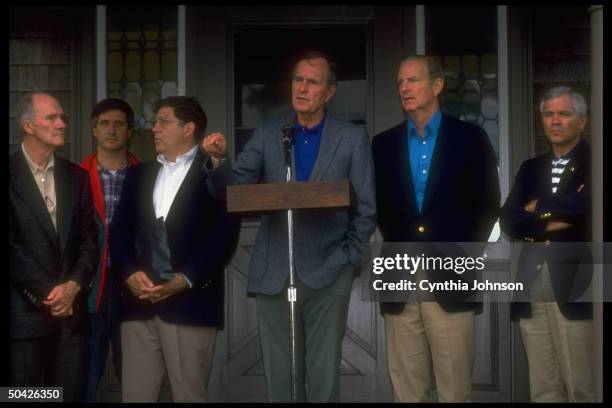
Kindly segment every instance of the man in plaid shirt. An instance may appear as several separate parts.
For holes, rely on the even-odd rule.
[[[132,134],[134,123],[134,114],[131,108],[125,101],[115,98],[107,98],[97,103],[92,112],[91,117],[93,136],[96,141],[96,151],[84,159],[80,166],[89,172],[90,182],[100,234],[99,238],[101,251],[100,263],[95,278],[92,282],[88,302],[91,324],[91,332],[87,337],[86,344],[84,390],[83,401],[96,403],[98,383],[104,371],[110,341],[113,348],[113,362],[117,378],[121,380],[121,346],[117,304],[119,292],[116,287],[118,283],[113,279],[112,264],[108,249],[108,227],[120,198],[122,184],[129,169],[138,164],[137,158],[128,151],[128,142]]]

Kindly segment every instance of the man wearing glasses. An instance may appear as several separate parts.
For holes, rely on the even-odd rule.
[[[239,220],[226,214],[223,203],[215,200],[209,195],[204,174],[200,171],[206,157],[196,146],[206,130],[207,116],[195,98],[181,96],[165,98],[156,104],[153,132],[157,159],[142,164],[128,173],[124,182],[120,201],[110,226],[110,246],[114,271],[126,287],[121,307],[122,375],[122,399],[126,402],[157,402],[166,372],[175,402],[206,402],[206,387],[211,367],[217,328],[223,325],[224,268],[236,247],[239,233]]]
[[[87,289],[92,278],[98,261],[98,228],[94,219],[94,211],[87,172],[53,152],[64,145],[65,122],[62,108],[56,99],[46,93],[28,93],[17,104],[16,115],[23,138],[22,146],[9,158],[9,209],[10,283],[9,288],[10,386],[52,386],[63,387],[63,399],[67,402],[76,402],[80,397],[82,376],[83,333],[87,330]]]

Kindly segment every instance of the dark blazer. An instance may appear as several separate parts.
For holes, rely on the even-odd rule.
[[[239,234],[240,220],[226,213],[224,201],[215,201],[209,194],[206,183],[206,173],[200,170],[205,158],[199,150],[173,202],[165,222],[173,270],[184,274],[194,286],[153,305],[135,298],[124,284],[122,296],[122,320],[145,320],[157,316],[169,323],[185,325],[210,326],[223,326],[224,268],[236,248]],[[158,161],[152,160],[137,167],[127,174],[122,187],[122,195],[110,226],[110,247],[114,268],[122,283],[137,270],[151,271],[151,266],[137,257],[135,249],[136,235],[144,228],[149,228],[155,220],[155,212],[153,204],[153,194],[156,178],[162,166]]]
[[[384,242],[486,242],[498,215],[500,194],[496,156],[485,132],[480,128],[443,114],[430,167],[421,214],[418,209],[409,160],[409,147],[406,121],[377,135],[372,144],[376,178],[377,220]],[[481,306],[477,303],[453,302],[445,298],[442,293],[436,293],[436,299],[445,311],[475,310]],[[428,279],[435,281],[460,278],[469,282],[473,276],[467,272],[460,276],[451,271],[447,274],[438,271],[428,274]],[[384,313],[401,313],[405,303],[382,302],[381,309]]]
[[[55,180],[57,232],[21,149],[9,157],[10,176],[9,181],[9,243],[10,249],[9,320],[10,338],[34,338],[48,335],[60,319],[52,317],[48,307],[41,304],[54,287],[69,280],[75,280],[81,288],[73,304],[74,315],[61,319],[78,332],[87,332],[88,326],[86,302],[89,286],[98,262],[98,228],[95,222],[94,210],[87,172],[56,154],[53,172]]]
[[[556,194],[552,194],[551,173],[552,152],[535,157],[522,163],[511,191],[502,209],[500,220],[502,230],[513,239],[524,242],[587,242],[591,240],[590,152],[590,148],[586,140],[581,140],[569,154],[570,160],[567,164],[558,185]],[[555,246],[527,244],[523,247],[518,264],[516,281],[523,283],[527,290],[537,276],[544,262],[548,262],[552,289],[560,310],[567,319],[588,319],[592,317],[592,304],[587,302],[570,302],[582,295],[592,280],[591,256],[588,245]],[[511,311],[513,319],[531,316],[531,304],[524,302],[512,302]],[[548,221],[562,221],[570,223],[572,227],[554,232],[545,232]],[[524,206],[533,199],[539,199],[535,211],[531,213],[524,210]]]

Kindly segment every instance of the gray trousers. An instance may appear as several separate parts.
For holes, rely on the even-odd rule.
[[[340,361],[353,277],[353,267],[347,267],[342,271],[334,282],[323,288],[315,290],[307,287],[296,277],[297,296],[296,309],[296,354],[297,380],[296,395],[298,401],[320,402],[339,401]],[[257,295],[256,300],[260,336],[266,380],[267,395],[270,402],[291,401],[291,394],[289,308],[286,289],[275,295]]]

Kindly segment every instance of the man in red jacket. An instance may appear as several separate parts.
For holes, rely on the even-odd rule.
[[[91,331],[86,340],[84,395],[83,400],[87,402],[96,402],[98,384],[104,370],[110,340],[113,348],[113,362],[117,378],[121,380],[121,347],[117,303],[119,292],[116,288],[117,284],[113,278],[111,261],[108,249],[108,227],[119,199],[123,181],[129,169],[139,163],[136,157],[128,151],[128,143],[133,131],[134,121],[134,114],[131,108],[125,101],[115,98],[107,98],[97,103],[93,109],[91,116],[93,136],[96,141],[96,150],[81,163],[81,167],[88,171],[100,234],[99,238],[101,251],[100,263],[92,286],[88,302],[91,324]]]

